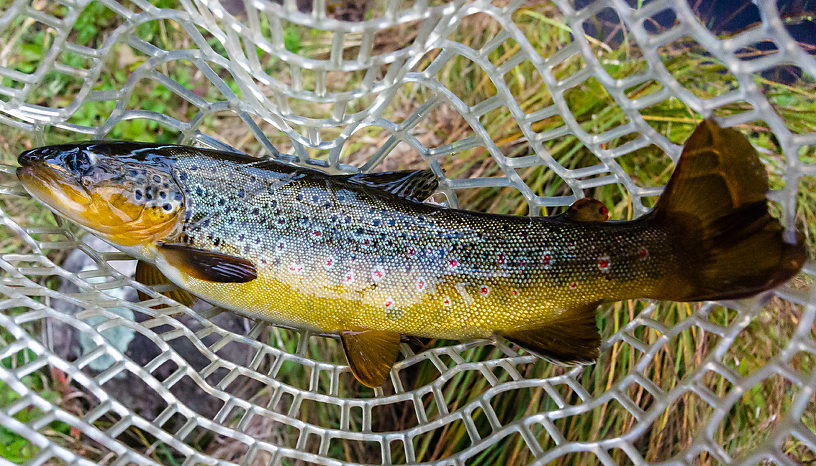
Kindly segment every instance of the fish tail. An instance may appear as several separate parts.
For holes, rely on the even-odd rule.
[[[767,174],[755,150],[743,135],[733,129],[721,128],[712,120],[705,120],[688,139],[673,175],[655,207],[652,221],[668,231],[670,239],[676,246],[678,270],[668,278],[655,297],[668,300],[691,301],[744,298],[779,285],[798,273],[806,259],[806,251],[799,237],[795,245],[785,242],[780,222],[770,215],[765,195],[769,188]]]

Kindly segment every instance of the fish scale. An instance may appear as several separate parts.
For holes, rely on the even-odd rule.
[[[173,171],[185,193],[185,206],[192,220],[184,226],[193,246],[246,257],[258,265],[258,275],[270,279],[246,286],[244,298],[229,297],[221,284],[199,283],[193,286],[218,304],[291,325],[331,332],[352,328],[373,328],[405,334],[456,339],[487,337],[497,330],[512,329],[530,322],[540,323],[565,308],[602,299],[621,299],[659,285],[672,264],[641,257],[640,250],[652,250],[652,257],[673,257],[664,233],[646,228],[645,222],[587,225],[577,231],[574,224],[522,217],[484,215],[413,202],[316,173],[269,162],[258,168],[253,161],[217,162],[195,153],[178,155]],[[276,308],[290,310],[284,318]],[[282,284],[287,293],[277,293]],[[257,296],[270,298],[262,303]]]
[[[634,298],[692,301],[747,297],[781,284],[801,268],[806,257],[802,242],[786,244],[780,223],[769,215],[765,193],[768,189],[767,176],[754,149],[742,135],[706,119],[689,138],[669,182],[652,212],[630,222],[607,221],[608,209],[595,199],[579,199],[564,214],[545,218],[482,214],[421,203],[436,189],[436,178],[427,170],[333,176],[314,170],[233,153],[181,146],[122,142],[95,142],[39,148],[20,154],[18,176],[26,190],[46,205],[138,259],[136,278],[149,286],[173,284],[180,288],[165,295],[189,305],[194,296],[237,313],[295,327],[339,333],[351,370],[358,380],[371,387],[382,385],[398,355],[401,335],[454,339],[501,336],[541,357],[560,363],[589,363],[599,356],[600,337],[594,318],[598,303]]]

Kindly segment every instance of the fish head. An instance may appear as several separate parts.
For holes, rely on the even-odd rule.
[[[155,151],[156,146],[133,143],[91,143],[40,147],[23,153],[18,158],[17,176],[25,189],[34,197],[61,215],[112,242],[124,246],[142,245],[165,238],[181,224],[184,210],[183,193],[172,174],[173,158]]]

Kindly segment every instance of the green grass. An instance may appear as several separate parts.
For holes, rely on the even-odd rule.
[[[789,406],[797,391],[781,376],[773,376],[744,394],[715,432],[713,439],[735,458],[763,440]],[[802,312],[801,308],[774,298],[740,335],[722,362],[744,376],[755,372],[786,344]],[[706,422],[709,405],[689,391],[663,411],[634,445],[647,461],[665,461],[689,445]],[[717,342],[717,337],[693,326],[660,348],[643,374],[666,392],[681,384]],[[696,95],[707,99],[730,91],[734,81],[722,66],[688,42],[661,51],[667,69]],[[755,80],[794,133],[816,132],[816,84],[810,76],[790,85],[757,76]],[[573,115],[586,131],[598,134],[624,123],[627,118],[596,79],[590,79],[564,94]],[[586,441],[609,438],[632,429],[636,421],[617,401],[609,401],[587,413],[554,421],[567,440]],[[513,18],[541,56],[549,57],[569,41],[569,34],[550,7],[540,5],[519,10]],[[640,353],[625,342],[616,342],[595,366],[587,367],[578,381],[592,395],[602,394],[634,369]],[[438,78],[469,105],[495,95],[497,89],[478,66],[459,56],[442,68]],[[702,118],[674,97],[640,111],[654,130],[681,144]],[[674,164],[657,146],[649,146],[616,160],[639,186],[657,186],[667,182]],[[503,426],[530,414],[557,408],[546,392],[539,388],[511,391],[493,398],[490,403]],[[414,132],[429,148],[451,143],[473,134],[468,124],[448,106],[441,105]],[[167,88],[147,80],[135,88],[127,107],[154,110],[186,122],[197,112]],[[553,104],[551,96],[529,62],[521,63],[503,77],[524,112],[530,113]],[[499,213],[527,214],[527,206],[519,192],[511,188],[482,188],[457,192],[462,208]],[[516,122],[503,109],[485,114],[479,119],[504,155],[517,158],[533,153]],[[471,442],[462,422],[416,439],[417,460],[440,459],[467,448]],[[11,29],[20,33],[22,45],[10,59],[20,71],[32,72],[54,38],[48,29],[19,21]],[[778,142],[762,121],[737,127],[760,149],[775,189],[783,187],[784,156]],[[498,176],[502,174],[484,148],[474,148],[440,161],[449,178]],[[205,117],[200,129],[252,154],[262,149],[235,115],[223,113]],[[76,23],[76,42],[97,47],[116,24],[115,14],[94,2]],[[617,79],[646,69],[644,60],[629,42],[615,48],[592,42],[608,73]],[[146,58],[122,45],[94,87],[99,90],[117,90]],[[599,160],[572,135],[544,142],[555,161],[569,169],[596,165]],[[136,119],[117,123],[108,137],[161,142],[177,141],[178,133],[150,120]],[[483,393],[490,386],[482,376],[466,371],[444,385],[442,392],[451,412]],[[797,217],[812,255],[816,248],[816,187],[812,178],[803,178],[798,189]],[[519,435],[512,435],[476,456],[476,464],[518,464],[532,459]],[[159,71],[211,102],[222,98],[191,63],[164,64]],[[30,104],[67,105],[81,83],[65,74],[48,75]],[[137,35],[157,45],[183,49],[194,46],[177,24],[168,20],[142,24]],[[331,37],[286,26],[283,40],[288,51],[327,58]],[[643,302],[631,301],[602,306],[597,320],[604,336],[609,337],[644,310]],[[385,130],[373,128],[355,134],[344,148],[344,160],[361,166],[389,136]],[[548,167],[536,166],[517,170],[524,181],[538,195],[570,195],[566,185]],[[23,383],[56,404],[81,410],[55,375],[38,370]],[[3,130],[0,145],[5,163],[31,144],[80,139],[75,135],[51,128],[43,141],[33,141],[28,134]],[[628,219],[635,215],[631,197],[619,184],[596,188],[587,193],[608,205],[613,219]],[[500,28],[485,16],[472,16],[450,37],[478,49]],[[53,217],[31,200],[1,200],[3,209],[21,223],[32,225],[54,224]],[[382,116],[399,122],[431,94],[414,85],[405,85]],[[36,447],[5,427],[0,427],[0,456],[16,463],[36,456]],[[84,104],[70,122],[88,126],[104,123],[116,103],[109,101]],[[651,317],[669,328],[689,318],[697,308],[686,304],[661,303]],[[386,430],[398,431],[417,424],[411,408],[400,411],[377,412],[372,422]],[[376,447],[359,443],[332,444],[331,457],[361,461],[380,458]],[[315,403],[301,410],[303,420],[319,425],[339,425],[339,414]],[[54,440],[75,450],[96,451],[74,438],[66,424],[54,422],[45,429]],[[381,164],[388,169],[425,166],[413,151],[399,148]],[[308,354],[340,362],[344,357],[335,341],[314,338]],[[406,385],[420,386],[438,378],[438,371],[429,363],[406,370]],[[525,377],[546,377],[564,374],[565,370],[542,361],[519,369]],[[793,462],[814,462],[814,453],[793,437],[783,447]],[[645,411],[655,404],[654,395],[635,384],[627,388],[627,395]],[[717,396],[725,396],[731,388],[729,381],[709,372],[701,382]],[[258,58],[272,76],[286,76],[289,68],[259,49]],[[815,355],[800,352],[788,365],[806,375],[816,368]],[[305,369],[288,365],[278,375],[283,382],[304,387]],[[497,65],[520,50],[517,43],[509,39],[488,56]],[[574,57],[554,69],[555,78],[564,79],[586,64]],[[412,32],[408,27],[374,45],[382,50],[403,43]],[[469,362],[500,356],[493,347],[478,347],[464,354]],[[226,456],[230,450],[206,437],[196,440],[196,448]],[[660,84],[651,82],[626,90],[627,98],[642,97],[660,90]],[[0,252],[25,252],[25,247],[13,234],[0,239]],[[707,318],[719,325],[729,325],[736,312],[717,307]],[[659,340],[658,330],[639,326],[632,335],[649,345]],[[557,115],[532,124],[534,131],[545,132],[564,124]],[[319,115],[326,108],[292,100],[293,112]],[[340,394],[370,396],[374,393],[348,379]],[[332,86],[353,88],[363,76],[337,74]],[[153,459],[169,463],[180,462],[166,446],[154,450]],[[267,124],[260,126],[285,153],[292,147]],[[749,104],[740,102],[716,109],[719,117],[744,111]],[[483,437],[492,431],[484,414],[477,410],[473,419]],[[13,402],[18,395],[6,385],[0,385],[0,407]],[[567,386],[554,387],[567,403],[576,404],[580,398]],[[556,446],[545,430],[534,430],[544,451]],[[145,449],[153,440],[132,428],[133,444]],[[36,410],[22,410],[16,415],[22,423],[42,415]],[[578,463],[591,457],[569,455],[554,461],[558,464]],[[808,411],[802,422],[816,432],[816,410]],[[280,441],[293,446],[297,431],[280,432]],[[69,54],[62,60],[70,66],[85,66],[81,58]],[[228,70],[214,70],[239,94]],[[287,337],[279,344],[293,352],[298,342]],[[358,110],[370,103],[370,97],[348,103]],[[630,141],[626,137],[608,142],[604,148],[613,148]],[[430,419],[437,415],[430,399],[423,400]],[[618,463],[627,460],[622,450],[609,452]],[[436,55],[432,51],[416,68],[424,69]],[[314,85],[314,76],[304,72],[304,88]],[[813,151],[798,154],[805,161],[813,164]],[[510,380],[506,370],[494,371],[500,381]],[[362,420],[354,413],[350,424],[358,429]],[[0,362],[7,368],[22,362],[9,359]],[[403,460],[401,449],[395,448],[393,461]],[[270,395],[265,389],[256,396],[260,403]],[[700,463],[715,463],[712,457],[702,454]],[[209,42],[217,52],[221,46],[210,36]],[[3,344],[10,343],[10,336],[2,334]],[[3,85],[14,85],[9,78],[3,78]],[[655,198],[642,199],[648,207]],[[806,286],[801,278],[793,286]],[[336,136],[328,130],[323,139]],[[310,155],[326,157],[315,150]]]

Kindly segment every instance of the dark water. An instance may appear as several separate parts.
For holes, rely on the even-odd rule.
[[[722,38],[736,35],[742,31],[759,25],[762,20],[759,8],[752,0],[676,0],[686,1],[702,23],[715,35]],[[793,39],[809,54],[816,55],[816,0],[778,0],[776,4],[786,29]],[[584,27],[586,33],[613,46],[621,43],[624,39],[621,22],[614,10],[607,8],[585,22]],[[803,71],[795,65],[775,66],[761,73],[765,78],[788,83],[796,81],[803,76]],[[657,13],[643,25],[649,33],[656,34],[673,26],[677,18],[672,10],[668,9]],[[778,48],[777,44],[769,40],[763,40],[737,52],[743,60],[752,60],[775,52]],[[648,4],[651,0],[627,0],[630,6],[637,8],[639,4]],[[596,0],[575,0],[576,8],[582,8]]]

